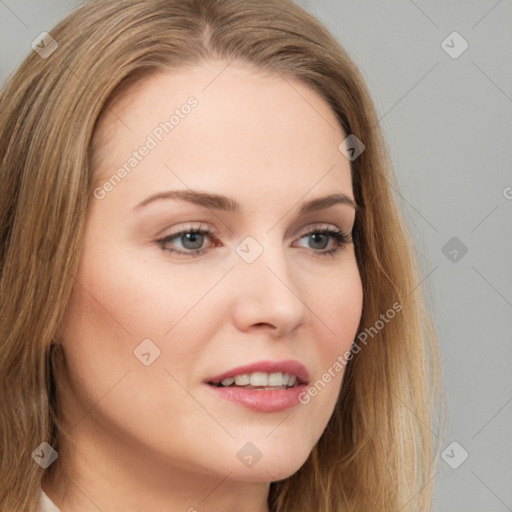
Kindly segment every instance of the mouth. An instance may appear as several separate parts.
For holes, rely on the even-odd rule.
[[[277,361],[266,360],[238,367],[209,378],[205,379],[204,383],[209,391],[219,400],[225,400],[239,406],[261,413],[278,413],[298,405],[309,381],[309,375],[305,366],[295,360]]]
[[[250,390],[262,390],[287,389],[303,385],[307,385],[309,378],[307,370],[302,364],[296,361],[288,360],[286,361],[262,361],[247,365],[234,368],[216,376],[208,378],[205,382],[211,386],[222,388],[242,388]]]
[[[228,377],[217,383],[212,382],[208,382],[209,385],[222,388],[237,388],[262,390],[283,389],[287,389],[301,385],[296,376],[285,373],[278,372],[269,374],[262,372],[254,372],[250,374],[243,374],[232,377]]]

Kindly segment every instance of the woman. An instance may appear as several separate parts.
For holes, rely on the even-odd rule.
[[[356,66],[324,27],[298,6],[281,0],[91,0],[62,21],[35,49],[6,84],[0,96],[1,329],[2,452],[0,509],[12,511],[165,510],[324,511],[429,511],[439,448],[432,436],[442,425],[439,359],[435,330],[423,306],[413,247],[390,190],[393,177],[371,99]]]

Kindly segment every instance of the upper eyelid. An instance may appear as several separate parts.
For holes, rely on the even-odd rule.
[[[201,231],[207,231],[210,236],[214,236],[219,234],[219,230],[213,228],[207,224],[202,222],[197,224],[190,223],[190,225],[180,228],[173,232],[163,236],[160,238],[166,238],[179,235],[185,233],[196,230]],[[324,222],[315,222],[303,228],[299,232],[306,234],[315,229],[322,230],[328,230],[330,229],[343,232],[349,234],[354,229],[346,230],[339,227],[332,223]]]
[[[157,242],[163,242],[178,238],[182,235],[193,231],[197,231],[205,235],[207,237],[219,241],[218,232],[214,229],[209,228],[211,227],[200,225],[191,225],[159,238]],[[306,227],[297,234],[294,240],[298,240],[314,232],[327,231],[338,232],[346,236],[350,241],[352,238],[352,230],[345,230],[331,224],[321,223],[314,223],[314,224]],[[194,250],[190,250],[191,253]]]

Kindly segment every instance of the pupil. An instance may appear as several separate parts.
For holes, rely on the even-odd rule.
[[[185,248],[190,249],[197,249],[201,247],[203,240],[203,235],[199,233],[187,233],[184,235],[182,235],[182,241]]]
[[[319,240],[321,247],[315,247],[313,248],[320,249],[325,249],[328,243],[328,238],[325,234],[321,233],[317,233],[310,235],[313,241],[313,243],[317,243]],[[325,242],[323,244],[320,242]]]

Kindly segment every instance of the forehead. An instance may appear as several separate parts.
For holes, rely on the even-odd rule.
[[[220,61],[204,63],[185,69],[155,73],[138,81],[116,97],[100,120],[95,139],[96,177],[103,181],[129,160],[137,149],[148,144],[155,147],[137,165],[137,172],[129,175],[130,182],[165,179],[173,172],[174,178],[182,176],[184,182],[215,187],[220,181],[226,185],[236,172],[237,181],[244,180],[247,186],[263,178],[276,180],[280,176],[293,188],[292,181],[312,184],[324,175],[326,181],[335,180],[351,187],[349,162],[339,151],[338,146],[345,137],[334,113],[326,101],[306,84],[298,80],[237,63]]]

